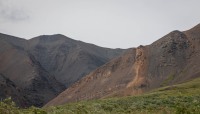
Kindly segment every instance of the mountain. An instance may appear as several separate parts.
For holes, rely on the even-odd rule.
[[[52,76],[45,70],[43,68],[37,60],[35,59],[33,55],[29,54],[29,53],[26,49],[27,45],[25,40],[10,36],[1,34],[0,37],[0,48],[1,46],[0,55],[0,72],[7,78],[12,81],[15,85],[21,89],[21,94],[27,98],[27,106],[35,105],[36,106],[41,106],[49,100],[53,98],[59,93],[65,89],[63,85],[62,85]]]
[[[200,76],[200,64],[199,60],[200,56],[200,24],[187,31],[181,32],[176,30],[168,34],[150,45],[145,46],[141,46],[127,50],[124,54],[119,57],[114,59],[95,70],[74,84],[44,106],[59,105],[64,104],[68,102],[73,102],[83,100],[95,99],[111,97],[120,96],[124,96],[135,95],[150,91],[150,90],[164,86],[168,86],[188,81],[192,79]]]
[[[32,105],[40,107],[56,96],[65,89],[91,71],[102,65],[114,57],[118,56],[120,54],[125,50],[117,49],[109,49],[100,47],[90,44],[85,43],[80,41],[73,40],[65,36],[59,34],[55,35],[45,35],[37,37],[27,40],[3,34],[0,34],[0,73],[4,75],[4,77],[12,82],[17,87],[22,91],[18,92],[13,92],[21,96],[20,94],[26,98],[26,106],[30,106]],[[7,88],[8,91],[13,91],[13,88]],[[1,98],[6,98],[2,94]],[[17,102],[16,97],[13,101]],[[24,106],[23,103],[19,105]]]

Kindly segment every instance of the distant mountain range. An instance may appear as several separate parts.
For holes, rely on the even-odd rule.
[[[55,98],[45,105],[46,106],[59,105],[64,104],[69,102],[73,102],[83,100],[98,99],[102,98],[124,96],[135,95],[143,93],[160,87],[165,86],[176,84],[188,81],[195,78],[200,77],[200,24],[189,30],[181,32],[176,30],[166,35],[160,39],[154,42],[150,45],[144,46],[140,46],[137,48],[128,49],[125,53],[118,57],[111,60],[107,63],[98,68],[90,73],[68,88],[63,92]]]
[[[0,87],[1,89],[0,94],[0,98],[3,99],[10,96],[19,106],[26,107],[34,105],[34,106],[41,107],[75,82],[79,80],[93,70],[109,61],[110,60],[122,54],[125,50],[119,49],[111,49],[99,47],[94,45],[71,39],[65,36],[59,34],[53,35],[45,35],[37,37],[27,40],[4,34],[0,34]]]

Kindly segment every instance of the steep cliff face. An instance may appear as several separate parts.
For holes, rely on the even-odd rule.
[[[15,94],[19,94],[14,100],[18,102],[17,98],[22,95],[26,97],[26,106],[30,106],[32,105],[40,107],[55,97],[61,92],[76,81],[86,75],[86,74],[100,66],[106,62],[124,52],[124,50],[118,49],[109,49],[100,47],[90,44],[85,43],[80,41],[73,40],[62,35],[56,35],[48,36],[46,35],[37,37],[30,40],[26,40],[19,38],[3,34],[0,34],[0,73],[4,74],[6,78],[13,82],[21,91]],[[10,88],[7,88],[8,92]],[[6,98],[3,95],[2,98]],[[1,95],[6,94],[5,92]]]
[[[200,56],[199,52],[200,38],[200,25],[198,25],[190,30],[183,32],[178,31],[174,31],[163,37],[150,45],[144,46],[140,46],[137,48],[130,49],[125,53],[119,57],[107,63],[91,73],[67,89],[46,105],[46,106],[63,104],[67,102],[72,102],[82,100],[101,98],[116,96],[123,96],[140,94],[162,86],[170,85],[187,81],[194,78],[198,77],[200,73],[200,63],[198,59]]]

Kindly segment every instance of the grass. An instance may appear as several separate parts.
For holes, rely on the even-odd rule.
[[[64,105],[53,107],[41,108],[37,108],[33,107],[26,109],[21,109],[16,107],[12,102],[10,103],[7,101],[1,102],[0,107],[0,113],[5,114],[60,114],[200,114],[200,78],[181,84],[170,86],[160,88],[146,94],[141,95],[137,96],[133,96],[118,98],[112,98],[99,100],[83,101],[75,103],[71,103]]]
[[[170,74],[167,78],[168,79],[166,79],[162,82],[161,86],[165,86],[171,82],[175,77],[175,75],[174,74]]]

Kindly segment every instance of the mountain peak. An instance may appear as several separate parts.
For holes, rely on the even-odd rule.
[[[56,40],[65,39],[71,39],[72,41],[72,39],[64,35],[60,34],[55,34],[51,35],[42,35],[35,37],[29,40],[38,39],[48,41]]]

